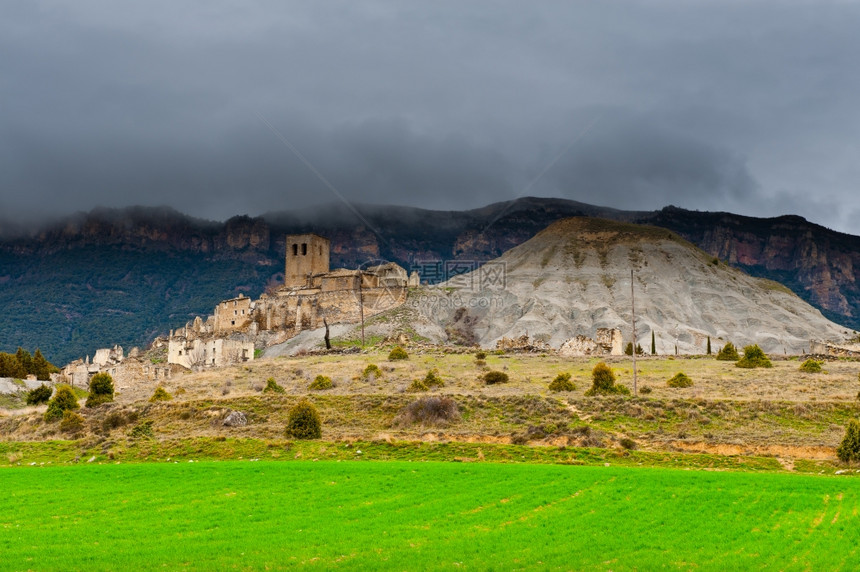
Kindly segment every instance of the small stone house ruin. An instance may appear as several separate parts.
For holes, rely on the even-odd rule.
[[[584,335],[578,335],[564,342],[559,349],[559,353],[564,356],[578,356],[607,355],[618,356],[623,355],[623,339],[621,330],[616,328],[597,328],[594,340]]]
[[[175,372],[176,367],[165,363],[156,364],[140,356],[138,350],[134,347],[126,357],[122,347],[117,345],[112,348],[103,348],[97,350],[92,360],[88,357],[76,360],[66,365],[59,373],[55,382],[63,382],[79,388],[87,388],[92,377],[99,373],[109,373],[114,380],[116,390],[120,391],[129,387],[140,381],[147,380],[160,380],[169,379]]]
[[[810,341],[810,354],[817,356],[834,357],[860,357],[860,344],[845,343],[837,344],[821,341]]]
[[[168,362],[190,368],[220,366],[252,360],[254,356],[254,349],[282,342],[305,330],[315,329],[325,324],[352,323],[405,303],[409,286],[418,286],[419,278],[416,272],[409,276],[406,270],[394,263],[381,264],[363,269],[330,269],[330,240],[313,233],[286,236],[285,283],[276,290],[262,295],[256,301],[243,295],[220,302],[205,321],[198,317],[184,327],[171,332],[168,342]]]

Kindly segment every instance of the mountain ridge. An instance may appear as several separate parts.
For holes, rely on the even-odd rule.
[[[0,350],[13,351],[19,345],[40,349],[55,363],[84,355],[109,344],[137,345],[197,315],[208,313],[217,302],[241,292],[255,297],[282,278],[285,234],[317,231],[332,239],[332,267],[354,267],[384,258],[420,271],[446,260],[474,267],[528,240],[557,219],[587,215],[659,226],[675,232],[711,254],[755,275],[779,281],[818,307],[829,318],[856,329],[860,326],[860,237],[837,232],[793,216],[765,219],[722,213],[687,211],[673,206],[651,212],[618,210],[560,199],[524,198],[464,211],[446,211],[376,205],[355,205],[363,221],[343,205],[268,213],[262,217],[237,216],[221,222],[196,219],[169,208],[98,209],[57,220],[26,233],[0,239],[0,301],[7,309],[7,318],[0,327]]]

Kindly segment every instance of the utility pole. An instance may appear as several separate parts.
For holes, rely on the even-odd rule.
[[[362,349],[365,345],[365,323],[364,319],[363,296],[363,275],[361,271],[359,271],[359,279],[360,309],[361,329],[361,333]]]
[[[636,342],[635,304],[634,285],[634,272],[631,267],[631,298],[632,320],[632,345],[633,349],[632,353],[633,365],[633,388],[634,396],[638,395],[637,386],[636,350],[637,349]]]

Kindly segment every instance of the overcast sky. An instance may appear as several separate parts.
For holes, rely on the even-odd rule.
[[[624,209],[656,209],[668,205],[762,216],[796,213],[830,227],[860,235],[860,3],[735,1],[423,2],[150,1],[145,2],[0,0],[0,218],[63,214],[96,206],[169,205],[189,214],[216,219],[330,202],[338,197],[296,156],[297,152],[340,193],[351,201],[461,209],[526,195],[561,197]]]

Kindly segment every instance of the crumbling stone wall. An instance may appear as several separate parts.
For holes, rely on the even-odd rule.
[[[594,340],[584,335],[578,335],[564,342],[559,349],[559,353],[564,356],[614,355],[619,356],[623,354],[623,339],[621,330],[614,328],[597,328]]]

